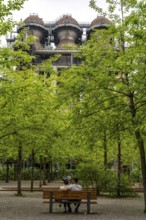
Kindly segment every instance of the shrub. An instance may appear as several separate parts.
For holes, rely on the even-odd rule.
[[[5,181],[6,177],[6,167],[5,166],[1,168],[0,171],[0,179],[1,181]],[[14,168],[13,167],[9,167],[9,180],[14,180]]]
[[[131,171],[130,176],[132,182],[138,182],[142,183],[142,177],[140,169],[136,167],[136,168]]]
[[[105,170],[97,165],[98,164],[90,163],[92,164],[89,163],[85,164],[80,164],[79,168],[78,166],[77,174],[80,179],[82,182],[83,186],[88,187],[90,186],[95,188],[97,189],[97,193],[106,189],[107,188],[110,176],[109,173],[110,171]]]
[[[101,191],[102,193],[104,192],[109,193],[110,196],[117,196],[118,187],[120,187],[120,196],[134,196],[135,194],[135,193],[131,187],[131,185],[128,176],[124,175],[121,175],[120,183],[118,185],[118,179],[115,170],[109,169],[104,169],[95,163],[89,163],[85,164],[80,164],[77,171],[77,174],[81,181],[83,186],[88,187],[90,186],[95,188],[97,189],[97,193],[98,195]]]
[[[31,178],[31,171],[32,173],[31,169],[33,168],[29,167],[28,168],[24,168],[22,171],[22,180],[30,180]],[[36,168],[34,168],[34,180],[39,180],[40,176],[40,170]]]
[[[119,191],[120,196],[119,194],[119,196],[123,197],[124,196],[136,196],[136,194],[131,186],[131,183],[128,176],[124,174],[121,174],[120,181],[119,183],[118,181],[118,177],[116,176],[116,172],[114,176],[113,174],[113,177],[109,183],[108,187],[107,191],[108,190],[110,196],[118,196],[118,189]]]

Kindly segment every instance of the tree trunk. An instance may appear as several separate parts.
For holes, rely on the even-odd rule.
[[[22,196],[21,186],[21,182],[22,170],[22,146],[19,146],[18,149],[18,178],[17,185],[18,183],[17,188],[17,196]]]
[[[46,185],[46,159],[44,159],[43,162],[43,185]]]
[[[43,167],[42,162],[42,157],[40,155],[40,177],[39,186],[41,189],[42,185],[42,171]]]
[[[33,192],[34,182],[34,156],[35,154],[33,149],[32,148],[31,162],[31,186],[30,191]]]
[[[142,176],[143,180],[144,194],[144,213],[146,213],[146,158],[145,151],[144,142],[143,140],[139,129],[137,129],[136,124],[136,119],[135,121],[136,115],[136,110],[134,100],[134,95],[135,94],[131,93],[129,95],[129,104],[131,105],[129,105],[132,117],[132,121],[134,128],[136,127],[135,131],[135,135],[138,145],[140,153],[141,167]]]
[[[107,142],[106,135],[106,131],[104,131],[104,167],[106,171],[107,165]]]
[[[120,191],[121,187],[121,142],[119,139],[118,144],[118,150],[117,159],[118,163],[117,170],[117,197],[120,197],[121,195],[121,189]]]
[[[16,162],[14,162],[14,181],[18,180],[17,179],[17,175],[18,171],[17,172],[18,166]]]
[[[50,161],[50,180],[51,182],[54,178],[53,173],[52,161]]]
[[[9,162],[7,160],[6,165],[6,175],[5,182],[8,183],[9,181]]]
[[[48,171],[47,175],[48,183],[51,182],[51,173],[50,162],[48,162],[48,166],[47,173]]]
[[[145,153],[144,142],[141,136],[140,131],[136,130],[138,131],[135,131],[135,135],[137,140],[139,149],[140,151],[141,167],[142,175],[143,179],[144,195],[144,205],[145,203],[144,208],[144,213],[146,213],[146,160]]]

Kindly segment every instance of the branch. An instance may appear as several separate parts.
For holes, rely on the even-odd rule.
[[[1,136],[0,135],[0,139],[1,139],[10,135],[16,134],[18,132],[14,131],[9,133],[8,133]]]

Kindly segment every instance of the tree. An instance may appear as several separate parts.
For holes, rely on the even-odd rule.
[[[118,23],[116,29],[116,33],[115,37],[118,41],[117,46],[117,57],[113,63],[113,71],[117,71],[118,75],[121,75],[119,79],[118,85],[112,87],[114,94],[121,93],[127,103],[129,110],[130,115],[129,120],[133,128],[133,132],[137,141],[140,153],[142,174],[143,178],[144,191],[145,205],[144,212],[146,212],[146,167],[145,142],[143,134],[143,130],[145,126],[145,120],[142,118],[145,117],[145,98],[144,94],[145,82],[145,59],[146,61],[145,53],[146,49],[145,44],[146,35],[145,34],[145,28],[144,28],[146,24],[145,19],[145,14],[146,4],[142,1],[118,1],[118,6],[121,12],[121,18],[120,16],[114,21]],[[110,9],[111,14],[115,10],[116,6],[114,1],[106,1],[110,3]],[[92,0],[90,4],[95,3]],[[126,15],[129,10],[131,11]]]
[[[28,157],[32,151],[36,152],[39,147],[42,152],[45,147],[48,148],[50,143],[53,145],[56,139],[55,132],[59,130],[55,119],[56,115],[53,102],[54,90],[54,79],[51,77],[48,78],[47,74],[39,75],[39,68],[34,67],[32,64],[33,57],[27,53],[30,47],[29,43],[33,40],[31,36],[24,40],[23,33],[20,33],[15,41],[13,49],[7,48],[0,48],[0,71],[2,76],[0,84],[0,89],[1,93],[0,100],[1,111],[0,126],[0,144],[2,147],[1,155],[5,156],[6,161],[9,158],[18,158],[19,163],[18,164],[18,195],[21,195],[21,175],[22,161]],[[0,35],[5,35],[8,30],[10,32],[15,23],[10,19],[6,20],[9,15],[12,15],[12,10],[19,10],[24,2],[24,1],[9,0],[6,5],[4,1],[0,1],[1,11],[0,17],[1,21],[0,28]],[[53,71],[52,64],[52,59],[46,64],[42,64],[44,65],[43,69],[48,71],[50,75]],[[8,153],[5,155],[4,151]],[[46,153],[44,150],[44,156]]]
[[[97,128],[99,133],[103,127],[107,126],[109,133],[113,130],[115,136],[117,136],[117,142],[120,146],[122,140],[125,136],[134,138],[139,149],[141,162],[141,168],[143,179],[145,204],[144,207],[144,212],[146,212],[146,162],[145,147],[146,109],[145,84],[146,84],[146,32],[145,28],[146,24],[145,15],[146,5],[144,1],[130,0],[120,0],[118,1],[106,0],[109,5],[108,16],[114,22],[105,30],[97,30],[87,42],[87,43],[82,46],[80,56],[84,58],[82,63],[79,67],[74,66],[70,69],[63,71],[59,79],[61,83],[58,89],[60,97],[66,104],[71,111],[73,121],[75,121],[79,131],[83,131],[83,124],[84,126],[84,131],[88,132],[82,138],[87,140],[86,136],[94,136],[89,146],[97,145]],[[95,1],[90,1],[90,5],[99,12],[102,13],[102,10],[96,6]],[[114,13],[117,9],[120,10],[120,14]],[[71,103],[71,108],[69,107]]]
[[[0,15],[0,36],[8,34],[6,33],[10,31],[11,31],[15,24],[16,24],[11,17],[12,14],[14,10],[20,10],[23,6],[23,5],[26,0],[12,0],[4,1],[6,0],[1,0],[0,3],[0,10],[1,8]]]

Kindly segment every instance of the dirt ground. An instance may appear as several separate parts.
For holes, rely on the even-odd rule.
[[[65,220],[69,218],[71,220],[98,220],[96,219],[103,220],[142,220],[146,219],[146,214],[143,214],[144,201],[142,192],[137,198],[124,198],[120,199],[100,197],[97,198],[98,204],[96,205],[91,205],[91,210],[92,210],[91,214],[86,215],[86,205],[81,205],[79,214],[71,213],[63,213],[63,207],[59,208],[58,204],[54,204],[53,211],[54,209],[54,213],[50,214],[49,212],[49,208],[48,204],[44,204],[42,198],[42,191],[36,191],[32,193],[27,191],[23,192],[23,197],[17,197],[15,191],[4,191],[5,187],[6,187],[4,183],[0,182],[0,220],[49,220]],[[12,183],[7,185],[7,187],[14,187],[16,183]]]

